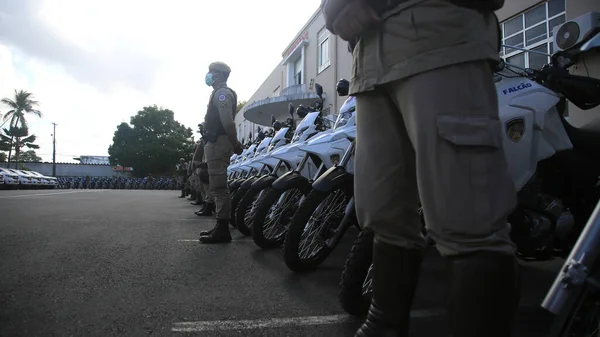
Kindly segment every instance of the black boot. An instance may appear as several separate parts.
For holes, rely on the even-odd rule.
[[[213,203],[206,203],[204,207],[204,208],[201,209],[201,211],[195,213],[196,215],[201,216],[212,216],[215,209],[215,204]]]
[[[354,337],[408,337],[410,318],[410,311],[419,275],[422,256],[422,250],[408,249],[395,246],[375,240],[373,248],[373,296],[371,304],[366,320],[356,333]]]
[[[181,196],[180,194],[179,198],[185,198],[185,189],[182,189],[181,192]]]
[[[190,200],[190,201],[195,199],[195,191],[193,190],[190,191],[190,196],[186,199],[189,200]]]
[[[195,200],[190,204],[195,205],[202,205],[203,203],[203,202],[200,191],[199,193],[197,190],[195,194]]]
[[[229,219],[217,219],[217,223],[215,227],[208,235],[204,236],[200,235],[199,242],[209,244],[216,243],[228,243],[232,241],[231,235],[229,229]]]
[[[478,252],[467,256],[450,258],[452,269],[452,282],[450,320],[451,330],[453,337],[509,337],[511,334],[515,312],[517,308],[520,295],[519,268],[516,256],[491,252]]]

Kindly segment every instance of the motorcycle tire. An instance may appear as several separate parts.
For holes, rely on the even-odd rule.
[[[362,317],[367,314],[371,301],[371,294],[364,291],[364,286],[369,275],[369,270],[372,264],[372,257],[374,234],[371,230],[362,230],[358,235],[353,244],[343,269],[339,284],[338,299],[343,310],[349,314]]]
[[[352,191],[340,186],[330,191],[324,192],[313,190],[309,193],[297,210],[291,220],[289,228],[286,235],[283,247],[284,257],[284,261],[289,269],[296,272],[306,272],[316,269],[331,253],[337,244],[335,241],[332,246],[326,245],[325,240],[331,239],[344,224],[341,223],[345,215],[345,210],[352,196]],[[318,250],[312,251],[310,256],[305,256],[304,252],[302,248],[306,245],[306,241],[315,242],[315,237],[310,234],[318,236],[318,239],[323,241],[321,246]],[[322,213],[318,215],[324,215],[323,221],[318,221],[319,216],[314,216],[318,210]]]
[[[254,189],[250,188],[244,195],[237,206],[236,213],[236,227],[240,232],[246,236],[250,236],[251,232],[252,220],[256,209],[257,203],[256,203],[261,193],[265,189]]]
[[[236,190],[232,195],[231,198],[231,210],[230,223],[234,228],[238,227],[236,225],[236,210],[240,201],[248,189],[240,186]]]
[[[275,189],[271,187],[265,189],[260,199],[256,201],[257,205],[252,222],[252,238],[256,245],[263,249],[272,249],[280,247],[284,242],[289,222],[298,205],[303,194],[301,189],[293,184],[289,184],[285,189]],[[278,228],[278,232],[273,233],[267,229],[271,228],[266,221],[268,216],[276,212],[273,228]],[[284,204],[285,207],[278,207],[272,211],[273,206],[280,200],[285,193]]]

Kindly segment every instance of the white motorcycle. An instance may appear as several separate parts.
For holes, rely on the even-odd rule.
[[[354,140],[356,136],[355,115],[356,106],[354,97],[349,97],[341,108],[339,118],[333,133],[322,137],[322,142],[309,145],[313,153],[323,153],[328,154],[336,149],[344,149],[342,159],[336,154],[330,154],[337,157],[327,171],[320,176],[312,183],[311,190],[292,217],[285,239],[283,247],[285,264],[293,271],[301,272],[314,269],[326,259],[337,245],[350,225],[357,221],[345,221],[353,218],[353,160]]]
[[[351,132],[355,128],[354,115],[341,114],[338,118],[339,123],[332,125],[340,130],[321,128],[322,133],[311,138],[295,147],[291,147],[287,154],[289,158],[292,151],[293,159],[289,159],[291,170],[273,182],[269,188],[265,189],[254,205],[255,210],[252,219],[252,234],[254,242],[261,248],[266,249],[279,247],[283,243],[291,218],[306,195],[310,192],[312,181],[321,175],[324,171],[338,163],[350,143],[346,136],[339,136]],[[309,132],[309,125],[302,126],[298,125],[297,132]],[[315,120],[323,120],[318,110],[310,114],[315,114]],[[311,132],[316,134],[318,129]]]
[[[273,119],[274,128],[278,130],[272,140],[266,153],[255,159],[258,165],[262,165],[261,172],[266,172],[266,174],[256,175],[242,181],[235,195],[232,199],[236,199],[235,206],[231,208],[234,210],[232,216],[233,218],[235,213],[235,227],[243,234],[247,236],[251,236],[251,231],[249,226],[252,215],[252,205],[262,190],[287,171],[285,161],[272,156],[285,151],[284,149],[294,144],[291,143],[294,133],[293,123],[294,107],[290,104],[290,114],[293,116],[286,122],[282,123]]]
[[[567,99],[584,111],[600,105],[600,81],[592,78],[572,75],[567,72],[577,54],[600,46],[600,33],[591,36],[574,48],[551,55],[552,62],[540,70],[526,69],[502,63],[496,81],[499,103],[499,116],[502,126],[503,146],[507,159],[508,168],[518,192],[518,206],[510,216],[511,238],[516,244],[519,258],[525,261],[536,261],[568,256],[565,265],[543,303],[543,307],[558,315],[553,328],[554,336],[588,336],[585,329],[597,332],[599,320],[598,263],[600,240],[599,200],[600,152],[600,123],[596,120],[578,129],[569,124],[563,115]],[[346,262],[340,283],[340,303],[348,313],[360,315],[365,314],[370,303],[371,289],[370,271],[373,232],[363,230],[357,238]]]

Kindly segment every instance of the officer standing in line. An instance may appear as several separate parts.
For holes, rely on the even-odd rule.
[[[181,189],[181,194],[178,198],[185,198],[186,194],[185,186],[187,181],[186,176],[187,178],[187,170],[185,160],[184,158],[180,158],[180,161],[178,165],[177,164],[178,183]]]
[[[511,335],[512,320],[518,303],[518,267],[514,246],[509,236],[507,216],[516,206],[516,191],[508,171],[503,149],[497,98],[492,69],[498,59],[499,43],[499,24],[494,12],[503,6],[503,0],[323,0],[322,5],[329,31],[352,43],[353,61],[350,94],[356,96],[357,134],[355,158],[355,182],[356,210],[359,221],[375,233],[373,256],[373,298],[366,321],[354,336],[408,336],[411,304],[418,278],[425,241],[420,231],[420,218],[416,211],[421,200],[428,232],[436,242],[438,250],[450,261],[452,272],[450,327],[453,337],[506,337]]]
[[[199,141],[197,141],[194,146],[194,151],[192,154],[192,159],[190,163],[191,170],[190,171],[190,179],[191,197],[188,199],[192,200],[192,204],[197,204],[199,195],[198,190],[199,176],[198,178],[197,171],[197,164],[194,157],[196,150],[199,145]]]
[[[234,152],[238,154],[242,153],[242,145],[237,139],[237,134],[233,118],[236,112],[237,102],[237,94],[226,85],[231,70],[229,66],[221,62],[214,62],[209,65],[209,71],[205,78],[206,84],[214,89],[210,97],[204,123],[204,138],[207,143],[204,148],[204,152],[209,176],[209,191],[214,199],[217,222],[214,228],[205,233],[201,233],[200,242],[205,243],[224,243],[232,241],[229,229],[229,221],[231,214],[231,197],[227,182],[227,168],[230,163],[230,157]]]
[[[201,216],[212,216],[215,209],[214,199],[209,192],[209,178],[207,169],[206,158],[204,150],[204,147],[207,143],[203,137],[204,133],[204,123],[200,123],[199,126],[201,136],[200,141],[200,145],[197,149],[194,155],[196,159],[201,158],[201,161],[198,162],[199,178],[199,187],[200,193],[202,197],[202,205],[201,209],[195,212],[196,215]],[[210,231],[204,231],[199,234],[203,236],[210,234]]]

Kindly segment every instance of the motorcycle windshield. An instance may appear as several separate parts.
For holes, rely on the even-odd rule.
[[[351,96],[343,103],[338,116],[336,120],[333,128],[334,130],[341,127],[345,126],[351,118],[355,112],[356,108],[356,104],[355,97]]]
[[[299,140],[304,132],[312,125],[316,122],[318,116],[319,116],[320,112],[316,111],[317,112],[312,112],[308,113],[305,117],[299,124],[297,127],[293,137],[292,142],[295,142]]]

